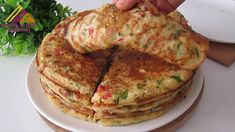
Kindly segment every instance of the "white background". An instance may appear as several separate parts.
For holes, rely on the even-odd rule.
[[[214,131],[222,132],[234,132],[235,128],[235,63],[229,67],[225,67],[208,59],[202,66],[202,70],[204,71],[206,81],[203,95],[198,107],[192,117],[181,127],[176,131],[181,132],[216,132]],[[54,131],[46,125],[37,114],[29,100],[26,94],[25,79],[26,71],[32,57],[33,56],[28,56],[24,57],[0,57],[0,86],[1,90],[0,95],[0,131]],[[101,3],[107,2],[109,0],[98,0],[92,3],[91,0],[85,2],[84,0],[73,0],[69,1],[62,1],[66,4],[72,5],[73,8],[77,9],[82,10],[99,7]],[[78,1],[80,1],[82,5],[77,5]]]

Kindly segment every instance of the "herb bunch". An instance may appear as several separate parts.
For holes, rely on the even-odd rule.
[[[35,20],[36,21],[36,25],[32,27],[30,27],[31,32],[8,32],[8,29],[5,27],[0,27],[0,54],[8,56],[17,55],[31,54],[34,53],[40,44],[43,38],[47,33],[51,32],[56,25],[63,19],[73,14],[68,6],[65,7],[59,3],[56,2],[56,0],[0,0],[0,24],[3,24],[5,19],[6,19],[17,6],[20,5],[29,13],[30,13]]]

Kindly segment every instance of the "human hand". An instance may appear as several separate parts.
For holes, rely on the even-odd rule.
[[[148,0],[152,3],[159,9],[166,13],[169,13],[173,11],[180,5],[185,1],[183,0]],[[116,7],[121,10],[128,10],[134,6],[138,1],[141,1],[139,0],[113,0],[113,3],[115,3]]]

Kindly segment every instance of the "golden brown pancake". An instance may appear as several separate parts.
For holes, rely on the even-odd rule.
[[[149,102],[160,99],[169,93],[173,92],[180,88],[183,84],[192,78],[193,72],[189,70],[182,69],[178,67],[162,61],[161,59],[151,56],[147,54],[134,51],[120,49],[114,54],[114,58],[109,71],[105,74],[104,78],[101,83],[98,87],[97,90],[92,98],[93,107],[96,109],[103,109],[102,107],[112,108],[112,106],[119,107],[126,105],[137,105]]]
[[[169,16],[157,10],[156,7],[146,0],[145,2],[139,3],[132,9],[124,12],[119,11],[114,4],[107,4],[98,9],[92,10],[71,21],[68,25],[66,36],[66,38],[73,47],[76,50],[81,53],[93,52],[98,50],[110,48],[116,45],[128,49],[132,49],[156,56],[169,63],[178,65],[179,67],[192,70],[197,68],[205,59],[205,51],[208,49],[209,41],[191,29],[185,22],[179,14],[172,14]]]

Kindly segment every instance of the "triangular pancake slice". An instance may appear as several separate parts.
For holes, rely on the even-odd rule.
[[[189,81],[182,86],[181,87],[179,90],[172,92],[171,93],[169,96],[162,98],[158,100],[143,104],[137,105],[129,105],[125,106],[115,109],[99,111],[95,111],[98,112],[102,112],[114,114],[121,114],[126,113],[126,114],[139,111],[140,113],[140,111],[144,111],[152,109],[161,105],[167,102],[176,97],[178,93],[184,91],[190,87],[192,83],[192,80]]]
[[[119,50],[114,54],[114,58],[108,73],[106,73],[103,80],[99,86],[98,86],[97,90],[92,98],[93,107],[96,111],[109,110],[115,109],[127,105],[138,105],[143,104],[161,99],[168,96],[172,94],[172,92],[176,91],[189,80],[193,77],[193,71],[189,70],[182,69],[176,66],[164,62],[160,59],[150,55],[134,51]]]
[[[96,117],[100,116],[103,118],[101,118],[95,120],[100,124],[108,126],[113,126],[118,125],[118,126],[122,125],[126,125],[140,122],[158,117],[170,110],[173,106],[180,102],[187,96],[188,92],[190,89],[190,87],[187,87],[186,89],[180,92],[172,99],[167,102],[164,103],[157,107],[153,108],[149,110],[143,111],[138,112],[128,113],[121,115],[116,114],[112,115],[102,114],[102,113],[99,115],[99,113],[95,113],[94,117],[96,118]]]

